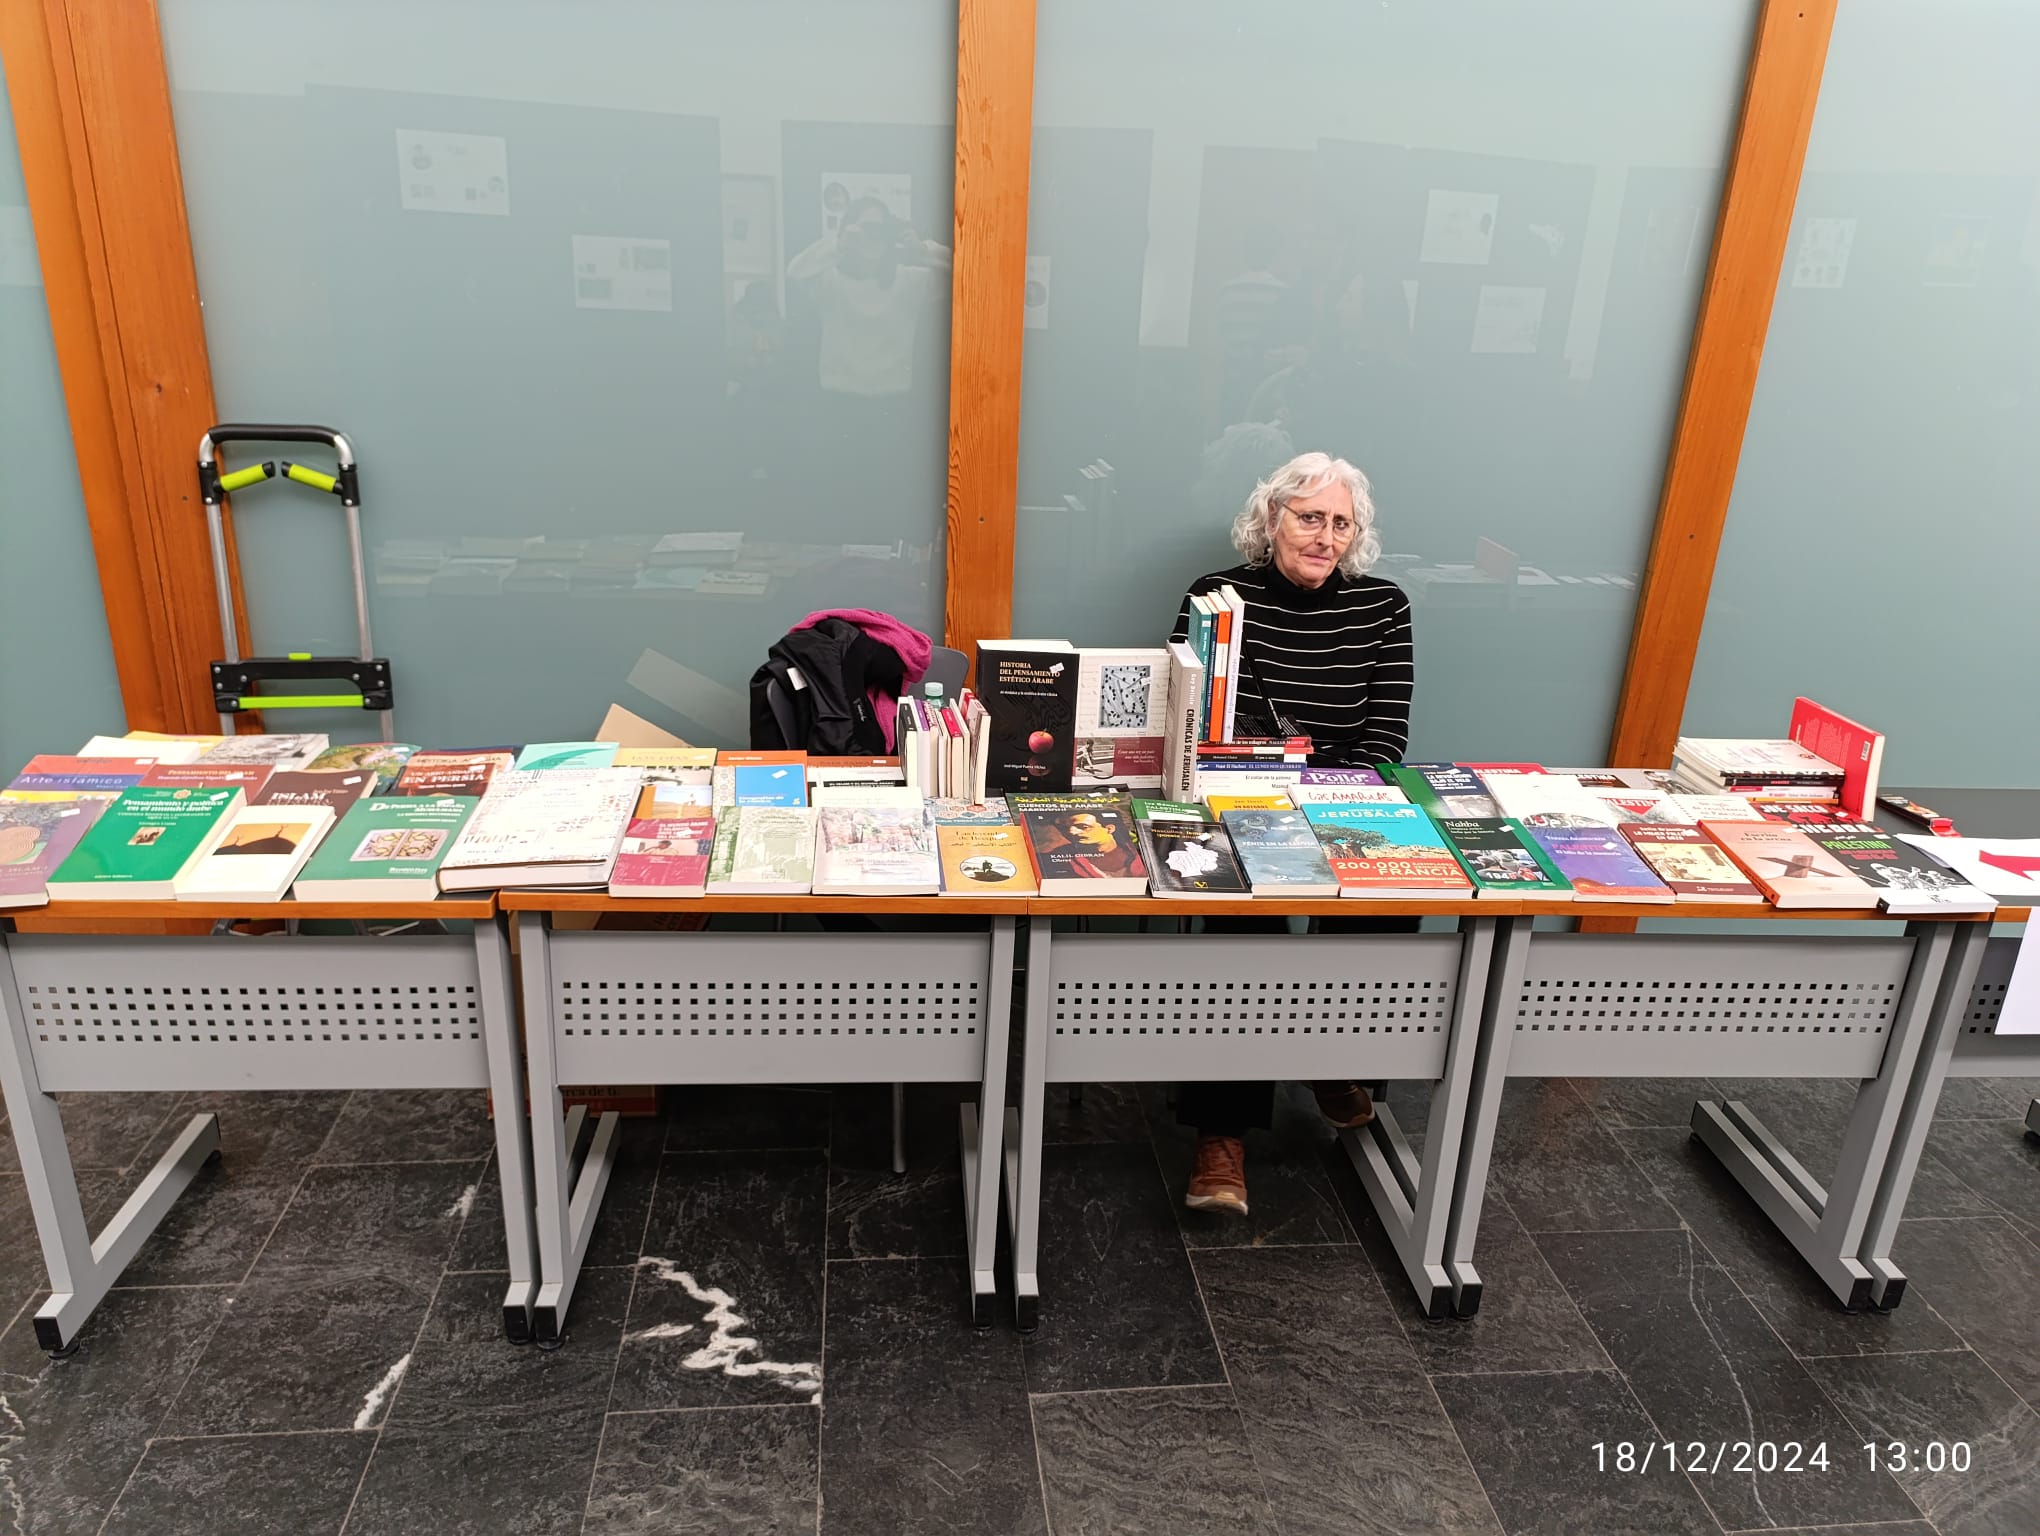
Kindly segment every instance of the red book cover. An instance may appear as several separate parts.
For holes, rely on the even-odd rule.
[[[1802,696],[1795,698],[1788,733],[1791,740],[1844,771],[1839,802],[1854,820],[1873,820],[1885,736]]]
[[[1728,822],[1703,820],[1701,830],[1714,839],[1778,908],[1874,908],[1879,904],[1876,891],[1848,871],[1835,857],[1794,827],[1768,822]]]
[[[663,897],[701,896],[705,891],[708,864],[714,836],[714,819],[707,816],[671,819],[634,819],[629,823],[611,873],[609,891],[612,896]]]

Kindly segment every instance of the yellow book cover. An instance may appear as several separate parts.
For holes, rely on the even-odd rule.
[[[936,831],[942,870],[942,892],[946,895],[982,897],[999,896],[1032,896],[1038,893],[1038,885],[1024,830],[1014,825],[938,825]]]
[[[1296,808],[1285,795],[1209,795],[1204,798],[1212,817],[1221,817],[1226,810],[1262,810],[1291,811]]]

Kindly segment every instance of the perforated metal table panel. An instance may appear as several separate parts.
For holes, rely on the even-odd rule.
[[[556,930],[540,910],[520,910],[516,917],[526,1014],[540,1278],[534,1324],[541,1343],[558,1342],[613,1161],[616,1116],[605,1115],[593,1126],[588,1150],[573,1167],[581,1126],[557,1113],[561,1084],[586,1081],[727,1084],[950,1081],[977,1083],[987,1117],[969,1103],[960,1109],[973,1317],[988,1326],[994,1306],[998,1194],[1016,916],[988,916],[982,929],[843,933],[610,932]]]
[[[500,926],[485,916],[469,936],[414,934],[373,937],[286,934],[171,937],[0,934],[0,1072],[53,1293],[34,1321],[42,1346],[61,1353],[199,1169],[220,1148],[216,1115],[194,1115],[131,1197],[95,1239],[86,1227],[56,1093],[324,1089],[464,1089],[493,1091],[499,1104],[518,1102],[518,1049],[507,951]],[[505,1296],[505,1327],[513,1337],[526,1337],[537,1284],[528,1144],[523,1117],[502,1112],[495,1119],[511,1280]]]
[[[1008,1133],[1008,1177],[1016,1310],[1023,1329],[1039,1323],[1039,1213],[1045,1086],[1050,1083],[1101,1081],[1414,1078],[1436,1083],[1422,1160],[1414,1156],[1389,1106],[1381,1104],[1374,1123],[1341,1139],[1428,1315],[1477,1306],[1480,1284],[1470,1267],[1456,1277],[1444,1265],[1448,1220],[1479,1014],[1486,988],[1497,919],[1465,917],[1456,934],[1153,934],[1055,933],[1049,917],[1031,919],[1021,1102]]]
[[[1977,975],[1963,1012],[1947,1073],[1956,1076],[2040,1076],[2040,1035],[2001,1035],[1997,1033],[1999,1014],[2018,954],[2020,939],[2009,936],[1991,937],[1981,957]]]
[[[1703,1100],[1694,1106],[1693,1129],[1848,1308],[1896,1306],[1905,1284],[1888,1254],[1932,1101],[1922,1104],[1916,1077],[1924,1050],[1969,995],[1978,924],[1916,921],[1888,938],[1765,934],[1759,920],[1748,935],[1531,934],[1527,920],[1513,920],[1500,940],[1499,991],[1485,1018],[1469,1114],[1468,1150],[1452,1220],[1451,1267],[1471,1262],[1506,1077],[1822,1077],[1857,1081],[1859,1087],[1831,1188],[1824,1188],[1744,1103]]]
[[[419,936],[393,938],[85,937],[18,935],[8,945],[40,1084],[44,1092],[248,1089],[487,1088],[489,1080],[474,942],[465,937]]]

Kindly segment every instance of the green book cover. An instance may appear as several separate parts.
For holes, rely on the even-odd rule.
[[[619,749],[615,742],[546,742],[525,745],[514,765],[518,770],[545,770],[605,768],[613,765]]]
[[[1433,818],[1466,873],[1480,892],[1523,897],[1568,896],[1572,888],[1543,852],[1515,821],[1503,818],[1470,818],[1445,816]]]
[[[1161,799],[1137,798],[1132,801],[1132,814],[1137,823],[1159,820],[1201,822],[1211,819],[1204,804]]]
[[[228,816],[245,801],[240,787],[137,786],[119,794],[49,880],[51,897],[173,895],[176,880],[208,852],[222,834]]]
[[[472,796],[364,798],[356,801],[322,842],[292,887],[299,900],[429,899],[437,894],[436,873],[455,839],[480,801]]]
[[[709,887],[729,884],[733,878],[737,832],[740,813],[739,808],[729,808],[716,818],[715,832],[706,880]]]

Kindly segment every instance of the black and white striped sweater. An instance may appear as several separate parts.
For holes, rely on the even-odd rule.
[[[1238,680],[1240,708],[1260,700],[1293,720],[1313,738],[1315,766],[1360,766],[1400,761],[1407,747],[1413,679],[1410,602],[1394,582],[1370,575],[1353,578],[1336,571],[1317,589],[1298,588],[1271,565],[1238,567],[1202,577],[1192,584],[1176,619],[1171,640],[1188,638],[1189,598],[1230,584],[1246,603],[1245,658],[1254,667]],[[1263,699],[1255,675],[1273,698]]]

